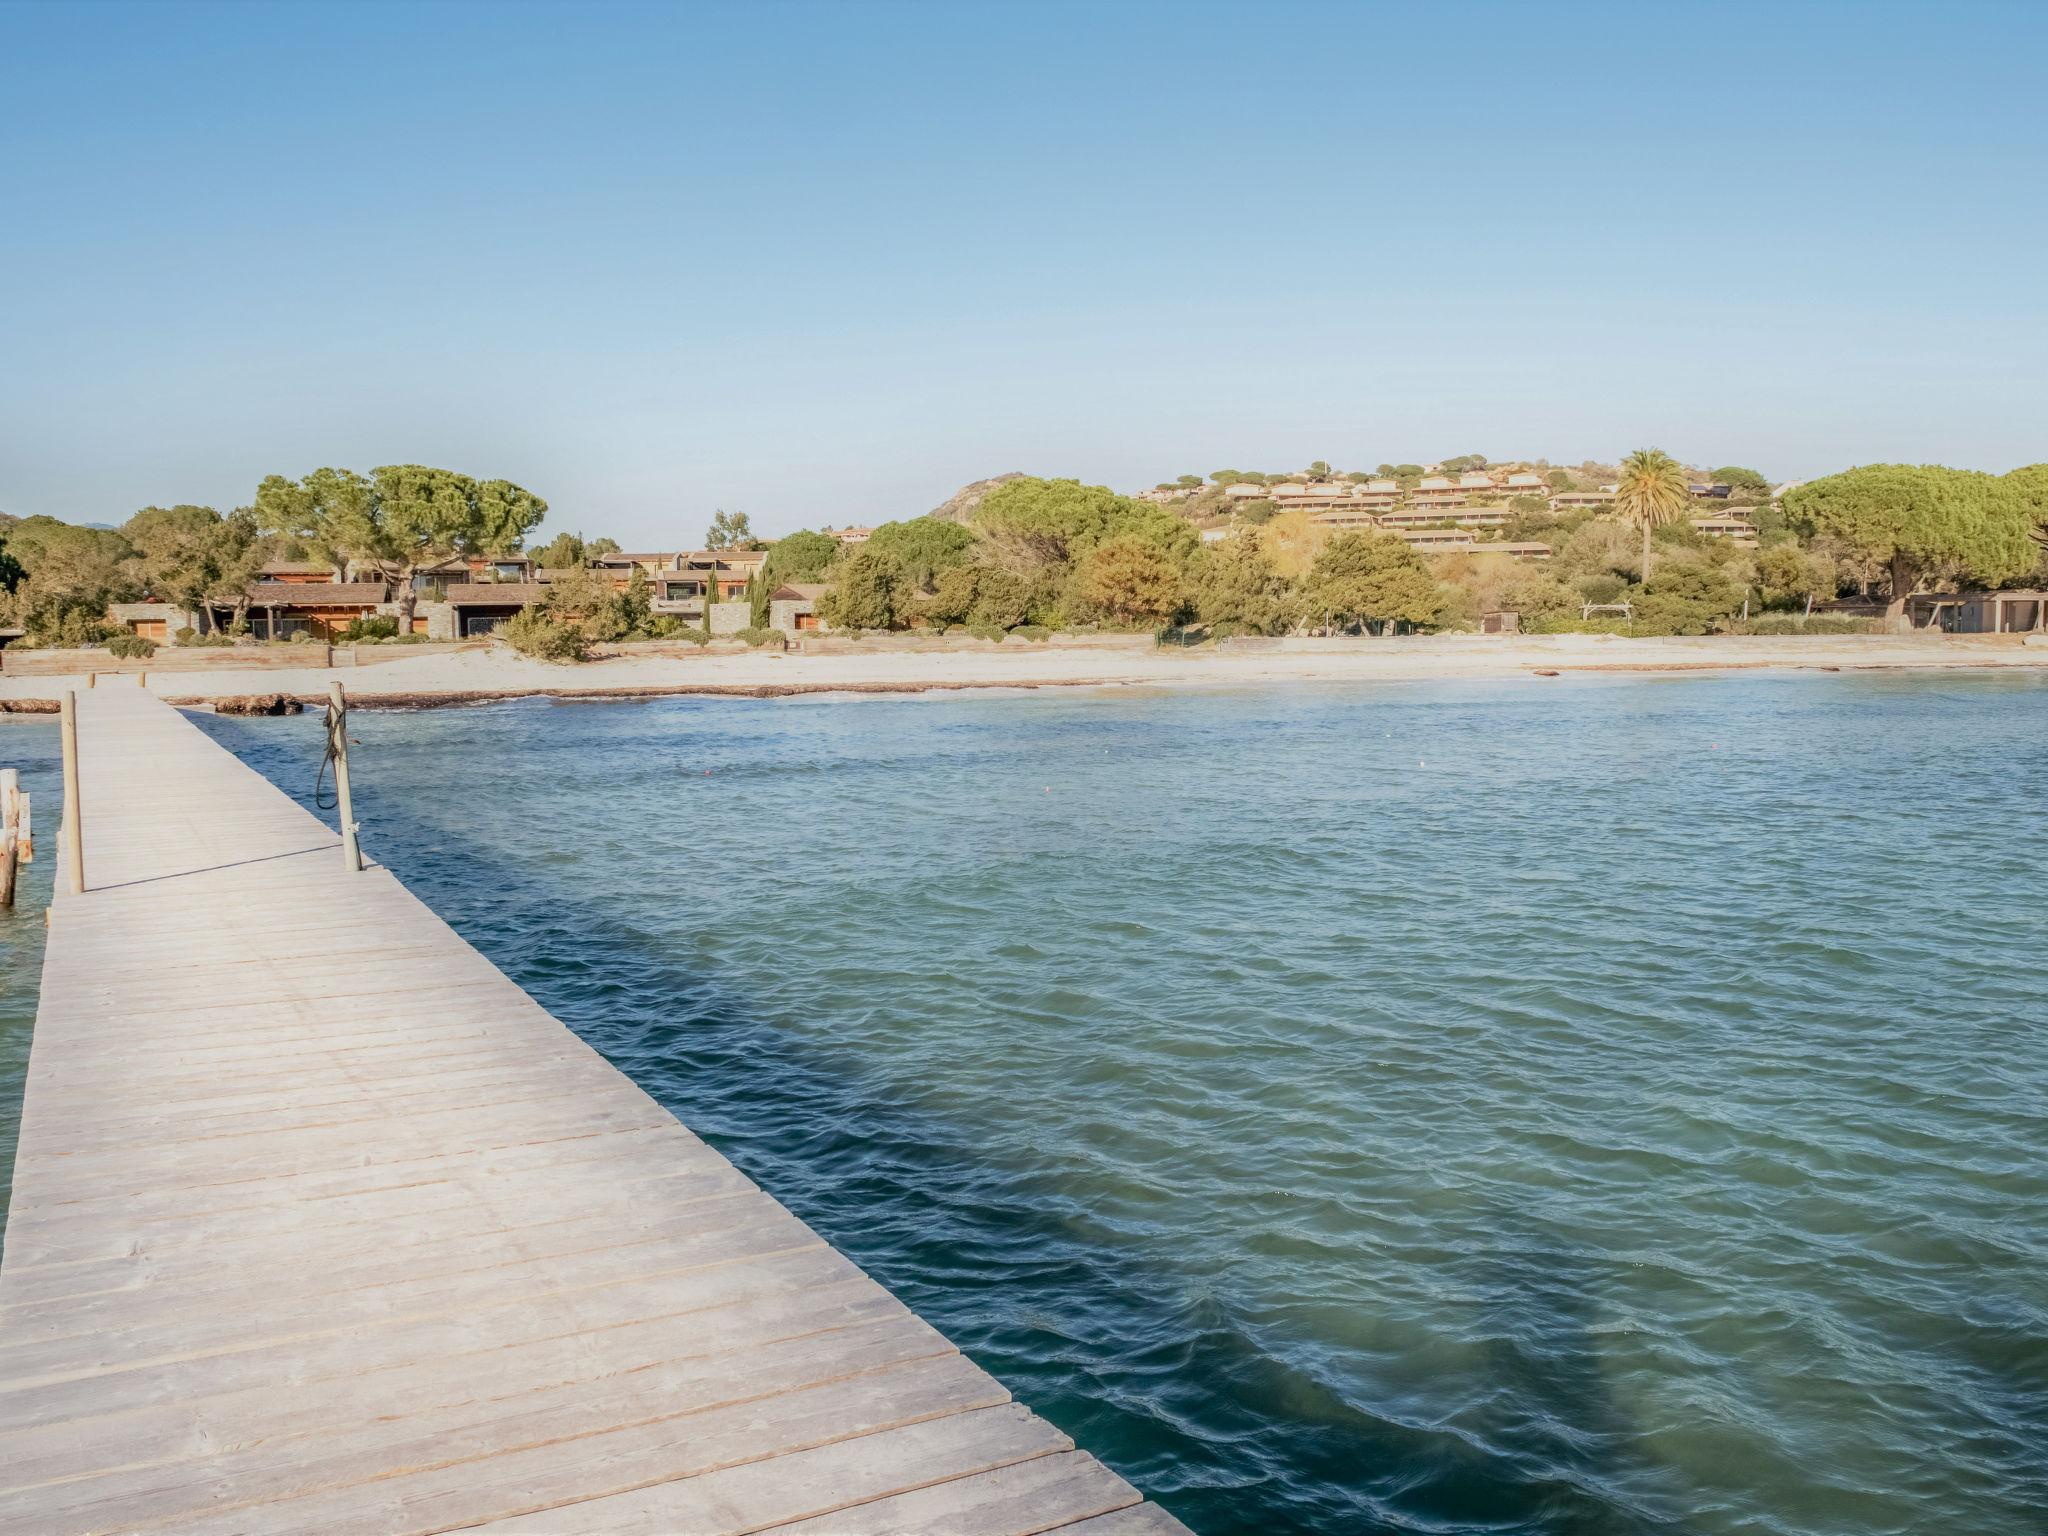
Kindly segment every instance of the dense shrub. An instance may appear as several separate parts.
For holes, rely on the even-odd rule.
[[[1006,631],[1000,627],[992,624],[971,622],[964,626],[968,632],[978,638],[999,643],[1004,639]]]
[[[389,640],[398,637],[398,619],[390,616],[374,616],[353,618],[344,630],[341,638],[350,642],[376,641]]]
[[[111,636],[106,643],[107,649],[113,656],[126,659],[145,659],[153,655],[157,647],[154,642],[140,635],[131,633],[121,633]]]
[[[771,644],[781,647],[787,645],[787,636],[779,628],[750,626],[735,633],[733,637],[742,641],[751,647],[758,647]]]
[[[1039,624],[1025,624],[1012,632],[1023,639],[1034,641],[1046,641],[1050,636],[1052,632],[1047,626]]]
[[[586,639],[580,627],[564,620],[542,607],[536,606],[522,610],[505,623],[498,631],[499,636],[520,653],[540,660],[559,663],[579,662],[587,658]]]
[[[1878,633],[1884,630],[1883,622],[1874,617],[1840,614],[1816,614],[1804,619],[1798,614],[1764,614],[1753,619],[1744,627],[1749,634],[1769,636],[1798,635],[1832,635]]]

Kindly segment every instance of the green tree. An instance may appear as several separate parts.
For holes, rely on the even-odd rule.
[[[652,619],[651,599],[652,595],[651,581],[644,567],[635,565],[629,575],[625,591],[618,598],[618,617],[623,630],[622,638],[643,634],[649,629]]]
[[[887,629],[897,626],[914,588],[901,563],[885,549],[872,548],[872,540],[834,567],[832,584],[819,600],[818,611],[824,621],[838,627],[853,629]]]
[[[130,547],[119,533],[69,524],[39,514],[13,523],[7,530],[9,554],[23,572],[8,598],[9,610],[35,643],[77,645],[96,643],[102,633],[108,603],[134,599],[142,591]]]
[[[1204,483],[1201,476],[1190,474],[1182,474],[1174,483],[1177,488],[1192,490],[1200,490]]]
[[[1651,568],[1651,545],[1653,529],[1682,517],[1689,503],[1689,479],[1677,461],[1659,449],[1651,448],[1634,451],[1622,462],[1614,511],[1625,522],[1641,530],[1641,570],[1647,582]]]
[[[841,556],[842,548],[838,541],[828,534],[802,529],[770,544],[762,569],[764,582],[771,592],[785,582],[814,582],[822,580]]]
[[[728,512],[721,508],[716,510],[705,537],[705,548],[710,551],[749,549],[756,545],[748,515],[743,512]]]
[[[928,515],[912,519],[889,522],[877,527],[861,548],[889,556],[899,564],[914,590],[929,590],[940,573],[965,562],[976,541],[974,531],[958,523]]]
[[[1025,477],[1001,485],[984,498],[974,513],[976,529],[1034,546],[1045,561],[1077,560],[1105,541],[1134,536],[1156,545],[1178,559],[1190,553],[1199,541],[1188,521],[1166,508],[1133,500],[1100,486],[1083,486],[1078,480]]]
[[[585,565],[592,556],[581,534],[565,530],[556,534],[549,542],[530,551],[530,556],[537,568],[552,570],[572,569]]]
[[[1573,482],[1569,472],[1561,468],[1553,468],[1546,471],[1544,478],[1547,485],[1555,492],[1562,492],[1570,489]]]
[[[2021,515],[2029,525],[2030,535],[2036,543],[2048,550],[2048,462],[2015,469],[2003,477],[2010,492],[2017,500]]]
[[[1634,632],[1652,635],[1694,635],[1708,633],[1718,621],[1732,614],[1743,600],[1743,587],[1718,566],[1697,560],[1669,561],[1654,578],[1631,590]]]
[[[143,508],[123,526],[122,533],[134,552],[144,587],[153,595],[198,613],[201,633],[210,629],[213,603],[224,598],[232,604],[238,621],[247,611],[246,585],[254,579],[266,553],[252,508],[239,508],[224,517],[210,507],[183,505],[167,508]]]
[[[1770,491],[1770,482],[1759,472],[1750,468],[1729,465],[1713,470],[1709,478],[1713,483],[1729,485],[1733,491],[1766,494]]]
[[[983,567],[970,563],[957,566],[942,573],[936,582],[935,589],[922,608],[922,614],[929,623],[942,628],[967,622],[975,604]]]
[[[1306,472],[1309,477],[1318,480],[1327,480],[1332,472],[1328,461],[1318,460],[1312,462],[1308,467]]]
[[[1177,561],[1159,544],[1136,534],[1123,534],[1095,545],[1081,562],[1078,573],[1080,593],[1089,605],[1115,621],[1161,623],[1176,617],[1186,600]]]
[[[1243,479],[1242,471],[1234,469],[1224,469],[1213,472],[1209,475],[1209,480],[1219,487],[1237,483]]]
[[[1859,467],[1803,485],[1785,494],[1785,509],[1795,525],[1839,542],[1852,558],[1866,558],[1886,568],[1889,579],[1889,616],[1896,619],[1922,580],[1939,577],[1994,585],[2029,573],[2039,561],[2032,516],[2022,481],[1939,466],[1880,465]]]
[[[746,599],[749,605],[749,628],[756,630],[767,629],[771,615],[770,602],[771,589],[764,578],[765,562],[750,572],[746,589]]]
[[[1260,633],[1270,632],[1288,618],[1291,587],[1266,556],[1256,530],[1245,530],[1216,544],[1203,547],[1189,567],[1190,596],[1197,616],[1206,624],[1234,623]]]
[[[0,589],[11,595],[16,590],[25,573],[20,565],[6,550],[6,539],[0,535]]]
[[[255,512],[263,528],[302,540],[325,558],[369,564],[397,584],[401,634],[410,632],[417,598],[413,578],[424,567],[458,554],[500,554],[515,550],[548,510],[543,499],[505,480],[478,481],[456,472],[414,464],[377,467],[368,478],[344,469],[322,468],[295,482],[278,475],[267,476],[258,489]]]
[[[1302,599],[1306,614],[1312,618],[1326,616],[1347,625],[1354,622],[1390,627],[1403,623],[1415,626],[1435,624],[1442,605],[1435,580],[1421,558],[1404,541],[1388,533],[1338,533],[1317,555],[1303,584]]]

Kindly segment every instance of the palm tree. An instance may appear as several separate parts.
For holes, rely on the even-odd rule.
[[[1640,526],[1642,534],[1642,581],[1647,582],[1650,574],[1652,529],[1656,526],[1677,520],[1689,503],[1689,481],[1681,466],[1663,450],[1651,448],[1634,451],[1622,461],[1614,507],[1623,521]]]

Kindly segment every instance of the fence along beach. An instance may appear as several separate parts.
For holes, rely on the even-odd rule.
[[[140,687],[111,683],[76,695],[66,814],[0,1282],[0,1529],[27,1531],[693,1532],[962,1530],[1123,1536],[1183,1529],[1011,1395],[542,1009],[378,865],[352,870],[335,833]]]

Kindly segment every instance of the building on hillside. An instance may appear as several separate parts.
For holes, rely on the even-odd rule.
[[[1538,541],[1498,541],[1475,542],[1469,552],[1475,555],[1485,555],[1514,558],[1535,561],[1546,561],[1552,558],[1553,551],[1549,544]]]
[[[789,633],[814,632],[826,628],[817,612],[817,602],[827,588],[823,583],[792,583],[779,584],[770,595],[770,627]]]
[[[1512,471],[1495,479],[1498,491],[1511,497],[1524,495],[1548,497],[1551,489],[1543,476],[1532,471]]]
[[[1599,510],[1610,506],[1616,500],[1617,492],[1609,487],[1590,491],[1577,491],[1561,492],[1549,498],[1549,506],[1555,512],[1574,510]]]
[[[682,563],[687,557],[686,552],[633,552],[617,551],[590,560],[590,567],[608,577],[617,590],[624,591],[636,569],[651,577],[682,568]]]
[[[1479,507],[1460,504],[1396,509],[1379,514],[1379,523],[1390,529],[1424,527],[1447,522],[1461,528],[1490,527],[1504,526],[1518,515],[1503,506]]]
[[[1700,535],[1712,538],[1727,538],[1740,545],[1754,545],[1757,541],[1757,529],[1747,518],[1733,513],[1694,517],[1690,520],[1692,528]]]
[[[1732,487],[1726,484],[1695,482],[1688,485],[1688,493],[1694,500],[1725,500],[1730,496]]]
[[[1468,529],[1418,529],[1392,530],[1397,537],[1422,554],[1437,553],[1470,552],[1478,546]]]
[[[1239,481],[1225,486],[1222,493],[1227,500],[1242,501],[1268,498],[1271,494],[1269,486]]]
[[[836,530],[828,527],[824,532],[835,539],[843,546],[858,546],[868,541],[876,530],[871,526],[851,526]]]
[[[1366,506],[1336,508],[1311,514],[1310,521],[1313,525],[1348,531],[1359,531],[1376,529],[1381,526],[1384,514],[1377,513]]]
[[[1449,477],[1438,474],[1430,474],[1422,477],[1410,495],[1410,501],[1419,507],[1450,502],[1461,502],[1466,498],[1457,483]]]

